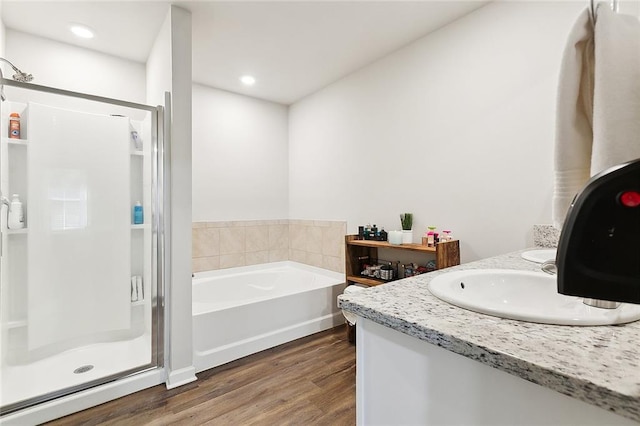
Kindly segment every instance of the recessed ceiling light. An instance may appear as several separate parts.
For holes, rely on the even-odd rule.
[[[255,78],[249,75],[245,75],[241,77],[240,76],[240,81],[244,84],[248,86],[252,86],[256,82]]]
[[[74,24],[70,26],[70,28],[71,32],[77,36],[81,38],[89,39],[94,37],[94,35],[93,31],[89,28],[85,26],[81,25]]]

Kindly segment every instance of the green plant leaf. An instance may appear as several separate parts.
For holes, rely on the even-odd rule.
[[[413,214],[411,213],[403,213],[405,214],[400,214],[401,225],[403,230],[410,230],[412,229],[413,219]]]

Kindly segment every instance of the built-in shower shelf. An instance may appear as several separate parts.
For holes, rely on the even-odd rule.
[[[144,156],[144,152],[143,151],[134,150],[130,151],[130,153],[132,156]]]
[[[28,144],[28,140],[26,139],[17,139],[5,137],[3,137],[2,140],[4,143],[14,145],[18,145],[27,146]]]
[[[28,232],[28,228],[24,228],[20,229],[7,229],[6,232],[8,235],[23,234],[27,234]]]
[[[131,227],[132,230],[137,230],[144,229],[148,227],[148,225],[144,224],[132,224]]]
[[[131,302],[131,306],[133,307],[138,306],[144,306],[146,301],[146,300],[142,299],[144,300],[140,300],[133,302]]]
[[[27,321],[25,320],[20,320],[16,321],[10,321],[5,324],[6,329],[13,329],[17,328],[26,327],[27,325]]]

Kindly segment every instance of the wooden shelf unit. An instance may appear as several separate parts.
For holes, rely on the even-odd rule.
[[[378,248],[418,252],[428,254],[435,254],[436,269],[442,269],[447,267],[459,265],[460,261],[459,240],[438,243],[435,247],[430,247],[419,244],[406,244],[396,245],[383,241],[360,240],[357,235],[345,235],[345,255],[346,265],[345,269],[347,284],[358,283],[370,286],[373,286],[386,283],[386,281],[360,275],[360,264],[359,259],[367,255],[369,259],[378,259]]]
[[[437,243],[434,247],[430,247],[419,244],[408,244],[394,245],[384,241],[362,240],[356,235],[345,235],[345,257],[346,265],[345,269],[347,285],[358,283],[370,286],[375,286],[389,282],[384,280],[374,278],[360,275],[360,258],[366,256],[370,259],[379,259],[378,254],[378,248],[424,253],[426,262],[426,257],[430,258],[435,257],[436,269],[442,269],[448,267],[455,266],[460,264],[460,259],[459,240]],[[347,323],[347,338],[351,343],[355,343],[355,327]]]

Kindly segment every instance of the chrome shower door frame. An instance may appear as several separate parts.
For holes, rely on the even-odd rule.
[[[165,206],[169,206],[169,197],[165,190],[169,184],[166,173],[169,169],[168,158],[165,153],[165,130],[171,121],[164,115],[169,112],[162,106],[153,106],[33,84],[0,78],[0,87],[6,86],[80,99],[145,111],[151,113],[151,206],[151,286],[151,360],[149,364],[123,371],[98,379],[26,400],[0,407],[0,417],[49,401],[121,379],[164,367],[165,285],[165,278],[168,266],[167,258],[168,252],[165,248],[169,234],[169,211],[165,211]],[[164,100],[171,102],[168,93]]]

